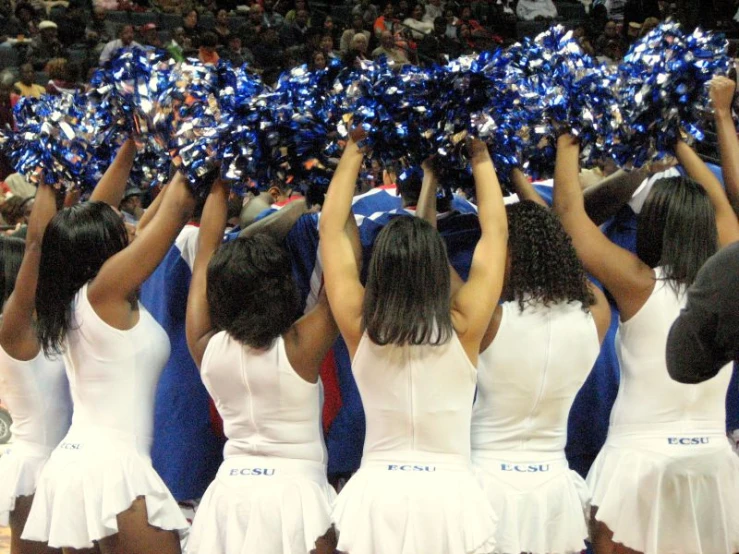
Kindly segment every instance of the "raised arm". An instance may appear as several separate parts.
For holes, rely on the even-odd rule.
[[[575,248],[586,269],[606,287],[616,300],[624,321],[633,316],[649,297],[654,286],[654,274],[651,268],[630,252],[612,243],[593,222],[586,213],[582,191],[579,184],[579,144],[576,138],[567,133],[558,138],[555,170],[553,208],[573,242]]]
[[[14,289],[3,309],[3,316],[0,325],[0,344],[9,356],[19,360],[31,360],[38,354],[40,348],[33,323],[33,318],[43,236],[47,226],[57,211],[55,188],[44,184],[42,179],[38,188],[28,226],[24,257],[18,272]]]
[[[239,233],[239,237],[250,237],[262,233],[266,233],[280,241],[284,239],[300,217],[310,212],[305,199],[299,199],[292,202],[266,217],[248,226]]]
[[[649,171],[646,167],[637,170],[629,171],[619,170],[597,183],[584,190],[584,206],[587,214],[596,225],[600,225],[616,214],[632,197],[634,193],[649,176]]]
[[[500,186],[486,145],[482,141],[474,140],[470,144],[471,162],[477,197],[481,236],[473,253],[468,280],[452,298],[452,317],[455,329],[471,362],[476,364],[481,342],[501,294],[504,277],[508,235],[508,224]]]
[[[196,364],[199,368],[208,343],[214,332],[211,321],[207,296],[207,268],[212,257],[222,242],[227,220],[228,207],[227,203],[229,192],[223,180],[217,179],[212,186],[203,209],[198,237],[198,248],[194,263],[187,304],[186,327],[186,337],[189,350]]]
[[[683,141],[678,141],[675,152],[678,160],[690,177],[701,185],[709,197],[714,208],[718,233],[719,243],[722,247],[739,240],[739,222],[719,181],[694,150]]]
[[[363,156],[355,141],[350,139],[345,148],[328,190],[319,222],[319,230],[320,236],[319,251],[323,265],[325,287],[330,305],[339,328],[349,348],[350,354],[354,353],[361,337],[362,308],[364,297],[364,289],[360,281],[360,271],[353,249],[351,236],[347,232],[347,218],[353,219],[351,204]]]
[[[736,215],[739,216],[739,142],[732,114],[732,104],[736,88],[735,82],[725,77],[715,77],[710,84],[710,94],[714,109],[714,115],[720,150],[722,168],[727,197]]]
[[[147,209],[144,212],[141,218],[136,225],[136,234],[139,235],[154,218],[165,197],[166,192],[168,187],[165,184],[161,189]]]
[[[529,200],[547,208],[549,207],[536,190],[532,184],[520,168],[516,167],[510,172],[510,179],[516,193],[521,201]]]
[[[123,144],[120,148],[111,164],[107,169],[93,191],[90,200],[104,202],[118,210],[125,190],[136,154],[136,147],[133,139],[129,138]]]
[[[88,288],[88,298],[98,315],[108,324],[121,329],[127,329],[131,326],[132,299],[138,289],[153,272],[165,256],[179,233],[191,216],[195,205],[195,200],[186,178],[178,171],[168,186],[169,189],[156,215],[149,225],[125,248],[107,260]]]

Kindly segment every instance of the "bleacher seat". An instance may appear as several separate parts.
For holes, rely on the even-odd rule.
[[[0,68],[18,67],[21,63],[21,57],[18,50],[14,47],[9,48],[0,48]]]
[[[178,27],[182,26],[183,21],[181,16],[174,14],[166,14],[162,13],[160,16],[160,26],[164,29],[173,30]]]
[[[210,15],[205,15],[200,17],[199,23],[200,27],[204,30],[212,30],[215,26],[215,18]]]
[[[106,19],[119,26],[122,25],[130,23],[129,12],[123,11],[108,11],[106,14]]]
[[[136,27],[140,27],[149,23],[153,23],[158,24],[159,19],[157,14],[153,12],[130,12],[130,23]]]

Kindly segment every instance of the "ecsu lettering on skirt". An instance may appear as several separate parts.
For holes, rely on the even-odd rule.
[[[76,443],[65,443],[67,442],[59,444],[59,449],[70,450],[78,450],[82,449],[83,445],[84,444]]]
[[[548,472],[550,468],[549,464],[529,465],[519,464],[515,464],[501,463],[501,471],[508,471],[530,473],[544,472]]]
[[[406,464],[402,465],[394,464],[390,464],[387,469],[390,471],[400,471],[423,472],[436,472],[436,466],[425,466]]]
[[[668,444],[673,445],[688,445],[709,444],[710,440],[710,437],[668,437],[667,440]]]
[[[241,469],[231,469],[228,476],[274,476],[276,470],[273,468],[245,468]]]

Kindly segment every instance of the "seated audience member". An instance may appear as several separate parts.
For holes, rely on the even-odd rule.
[[[293,9],[289,10],[286,14],[284,20],[284,25],[291,25],[297,19],[297,15],[299,11],[304,10],[310,13],[310,9],[307,0],[295,0]],[[309,27],[312,23],[309,16],[308,21]]]
[[[123,48],[131,46],[142,46],[133,40],[134,36],[134,30],[132,25],[124,25],[121,28],[117,39],[111,41],[106,44],[101,53],[99,60],[100,65],[102,65],[111,59],[117,51]]]
[[[199,16],[197,11],[191,8],[183,17],[183,26],[184,40],[183,49],[186,51],[191,50],[195,50],[199,47],[200,41],[201,30],[199,26]]]
[[[340,50],[343,55],[350,50],[353,37],[359,33],[364,35],[368,44],[371,37],[370,31],[366,30],[364,20],[361,15],[354,15],[352,18],[352,24],[351,28],[347,29],[342,33],[340,41]]]
[[[344,54],[343,59],[344,63],[348,65],[353,65],[356,67],[359,62],[368,59],[367,56],[369,41],[363,33],[358,33],[352,38],[349,50]]]
[[[163,47],[162,41],[159,36],[158,29],[155,23],[147,23],[141,27],[140,31],[142,42],[145,46],[150,46],[158,49]]]
[[[298,10],[292,23],[283,26],[280,36],[280,44],[285,48],[302,45],[307,42],[308,34],[310,28],[309,23],[309,13],[305,10]]]
[[[437,18],[443,16],[443,10],[444,6],[442,0],[429,0],[426,4],[423,19],[428,22],[433,24]]]
[[[445,8],[443,17],[444,17],[446,23],[446,27],[445,34],[447,38],[454,40],[458,40],[458,29],[457,24],[458,20],[454,14],[454,10],[450,7]]]
[[[204,64],[216,65],[219,60],[219,55],[216,50],[218,42],[217,36],[211,32],[205,32],[202,36],[198,53],[199,60]]]
[[[424,11],[422,4],[416,4],[412,9],[409,17],[402,21],[406,30],[410,31],[410,36],[417,41],[423,39],[424,36],[432,32],[434,23],[423,20]]]
[[[444,64],[447,60],[457,56],[459,49],[459,43],[446,37],[445,33],[446,29],[446,20],[442,17],[438,17],[434,22],[434,28],[433,32],[423,38],[418,45],[418,49],[419,63],[426,65],[436,63]]]
[[[384,32],[387,31],[394,33],[397,22],[394,18],[394,6],[392,2],[386,2],[384,6],[382,15],[377,18],[373,24],[373,29],[375,37],[379,39]]]
[[[75,64],[70,63],[66,58],[56,58],[49,61],[45,70],[50,79],[46,86],[46,93],[51,95],[72,94],[81,90],[84,88],[79,83],[79,67]]]
[[[368,0],[360,0],[352,10],[352,16],[361,16],[366,27],[372,27],[375,21],[380,15],[378,8]]]
[[[85,38],[89,46],[90,45],[106,44],[115,38],[116,35],[114,25],[106,19],[107,11],[102,7],[96,7],[93,11],[93,15],[85,27]]]
[[[382,33],[380,39],[381,45],[372,52],[372,57],[376,60],[384,56],[387,58],[388,62],[400,65],[409,63],[408,57],[404,51],[396,46],[392,32],[386,31]]]
[[[623,51],[623,39],[618,32],[618,26],[615,20],[608,20],[605,25],[603,32],[596,40],[594,45],[597,55],[605,55],[606,46],[611,42],[616,41]]]
[[[245,63],[252,65],[254,64],[254,57],[251,51],[247,48],[242,46],[242,41],[240,36],[236,35],[231,35],[228,40],[227,47],[220,52],[220,57],[230,62],[234,65],[240,66]]]
[[[558,16],[557,10],[552,0],[519,0],[516,10],[516,13],[519,19],[529,21],[537,19],[552,19]]]
[[[228,40],[231,35],[228,12],[224,9],[219,9],[217,12],[215,25],[212,31],[215,33],[218,38],[219,45],[224,46],[228,45]]]
[[[184,45],[186,40],[183,27],[177,27],[173,32],[172,38],[165,48],[172,59],[176,62],[184,61]]]
[[[275,9],[275,0],[263,0],[263,11],[264,9],[263,21],[266,26],[273,27],[281,27],[284,23],[284,18],[282,14],[278,13]]]
[[[331,59],[336,59],[340,57],[339,53],[334,50],[334,43],[332,35],[325,33],[321,36],[319,46],[320,46],[320,50],[324,55],[327,61]]]
[[[67,51],[58,39],[58,28],[57,24],[51,21],[46,20],[39,23],[39,34],[32,42],[28,52],[27,61],[32,64],[34,70],[39,71],[53,58],[65,57]]]
[[[32,65],[27,63],[21,66],[20,71],[20,80],[15,83],[15,88],[21,97],[40,97],[46,92],[43,86],[34,83],[35,73]]]

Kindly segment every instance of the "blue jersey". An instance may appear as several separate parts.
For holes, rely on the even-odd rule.
[[[154,414],[154,433],[151,455],[153,465],[177,501],[199,499],[214,478],[222,459],[223,442],[213,430],[210,415],[210,398],[200,378],[200,374],[188,350],[185,334],[186,305],[198,235],[197,227],[187,226],[182,231],[162,262],[142,287],[140,297],[141,302],[168,334],[171,344],[171,355],[163,370],[156,390]]]

